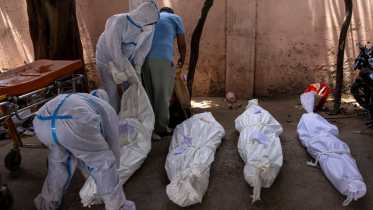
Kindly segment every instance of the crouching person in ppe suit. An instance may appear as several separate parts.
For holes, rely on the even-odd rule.
[[[89,167],[89,173],[95,181],[97,185],[98,191],[105,203],[105,208],[109,210],[135,210],[135,204],[131,201],[126,200],[117,168],[120,164],[120,144],[118,138],[118,118],[116,113],[112,107],[107,103],[109,98],[104,90],[97,90],[89,94],[81,93],[60,95],[45,104],[36,114],[33,122],[36,134],[40,141],[49,147],[51,151],[48,157],[48,174],[43,186],[42,192],[34,201],[36,207],[40,210],[53,210],[58,208],[76,168],[78,161]]]
[[[134,66],[139,78],[141,73],[141,68],[148,53],[151,47],[154,31],[154,25],[151,25],[158,21],[160,16],[157,6],[153,1],[149,1],[142,4],[135,10],[129,13],[119,14],[113,16],[108,19],[105,26],[105,30],[100,37],[97,44],[96,55],[96,61],[101,82],[103,89],[108,93],[110,104],[118,114],[120,110],[120,100],[117,89],[117,85],[109,72],[112,66],[109,62],[115,64],[120,71],[125,72],[128,68],[129,63]],[[130,85],[128,82],[123,82],[121,86],[124,93]]]

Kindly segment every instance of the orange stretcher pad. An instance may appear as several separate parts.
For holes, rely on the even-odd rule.
[[[4,95],[7,94],[11,96],[17,96],[25,94],[29,92],[34,91],[51,83],[57,80],[62,77],[67,75],[82,67],[82,63],[81,60],[72,61],[54,60],[39,60],[32,63],[25,65],[4,73],[0,73],[0,95]]]

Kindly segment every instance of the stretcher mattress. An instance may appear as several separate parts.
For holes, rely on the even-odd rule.
[[[52,60],[39,60],[32,63],[25,65],[4,73],[0,73],[0,95],[9,94],[7,95],[16,96],[21,95],[30,92],[47,85],[64,76],[69,74],[83,66],[81,60],[72,61]]]

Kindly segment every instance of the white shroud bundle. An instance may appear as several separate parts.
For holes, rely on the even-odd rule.
[[[120,166],[118,171],[123,185],[141,166],[151,149],[151,137],[154,127],[155,118],[153,110],[145,90],[139,82],[136,76],[131,76],[136,74],[133,68],[129,65],[131,68],[125,72],[128,78],[132,78],[132,84],[122,96],[121,105],[121,110],[118,116],[119,118],[119,138],[121,145],[121,149]],[[96,204],[103,203],[101,196],[98,195],[97,187],[93,178],[90,176],[79,193],[84,206],[90,206]],[[120,72],[116,69],[114,69],[118,74],[117,80],[120,76]],[[123,81],[123,79],[119,79],[119,83]]]
[[[281,143],[279,137],[283,131],[282,127],[269,112],[258,105],[258,100],[254,99],[249,101],[245,112],[238,117],[235,121],[236,128],[240,133],[238,144],[238,150],[241,157],[245,161],[244,176],[246,181],[254,188],[253,199],[253,203],[258,200],[260,200],[260,191],[262,187],[268,188],[272,185],[282,166],[283,162],[283,157]]]
[[[206,112],[201,114],[197,114],[182,123],[176,127],[169,149],[169,153],[167,157],[165,166],[169,180],[171,180],[171,184],[167,185],[166,192],[170,200],[182,207],[189,206],[201,202],[204,195],[207,189],[209,181],[211,163],[214,161],[214,156],[217,148],[218,148],[225,133],[223,128],[214,118],[211,113]]]
[[[319,163],[324,173],[330,181],[341,194],[347,195],[347,199],[343,202],[343,206],[347,206],[353,199],[356,200],[362,197],[366,194],[366,187],[363,178],[358,169],[356,162],[350,153],[350,150],[347,144],[338,139],[338,128],[330,123],[319,115],[313,113],[314,99],[314,93],[313,91],[301,95],[302,107],[309,113],[303,115],[299,123],[297,130],[302,144],[316,161],[315,163],[306,163],[311,166],[315,166]]]

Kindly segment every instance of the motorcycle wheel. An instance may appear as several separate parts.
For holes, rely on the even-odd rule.
[[[364,108],[369,110],[372,114],[373,111],[372,98],[372,91],[371,87],[370,87],[364,83],[358,83],[354,82],[351,88],[351,93],[354,97],[357,102]]]

